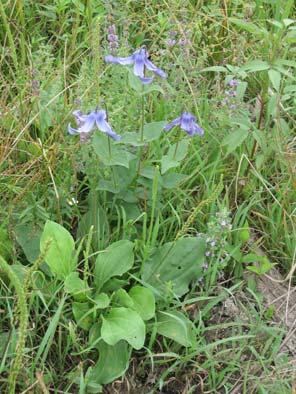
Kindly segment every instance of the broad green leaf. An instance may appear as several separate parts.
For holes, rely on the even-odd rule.
[[[165,174],[162,179],[163,179],[163,187],[168,189],[172,189],[175,188],[183,181],[188,177],[188,175],[179,173],[171,172],[166,174]]]
[[[143,347],[145,339],[145,325],[142,319],[139,314],[135,311],[129,308],[119,307],[121,308],[113,308],[107,315],[103,317],[103,320],[101,332],[102,337],[105,342],[110,345],[114,345],[121,340],[125,340],[134,348],[138,350]]]
[[[45,225],[41,238],[40,243],[40,248],[41,252],[44,252],[47,242],[50,242],[45,256],[45,260],[49,267],[52,272],[60,279],[65,279],[71,272],[75,270],[76,266],[75,249],[75,244],[73,238],[69,232],[57,223],[48,220]]]
[[[32,263],[37,259],[40,253],[40,239],[42,231],[40,227],[31,223],[27,223],[25,224],[21,224],[16,226],[14,230],[15,230],[15,234],[17,242],[21,246],[28,261]]]
[[[133,266],[134,260],[133,248],[134,244],[127,240],[122,240],[112,244],[104,251],[99,254],[96,260],[95,265],[94,279],[97,289],[100,290],[105,283],[113,276],[120,276],[129,270]]]
[[[202,275],[202,265],[204,262],[204,258],[206,246],[205,242],[202,238],[194,237],[189,237],[187,238],[182,238],[174,242],[167,243],[155,250],[150,257],[144,264],[142,277],[143,281],[151,285],[154,289],[158,298],[165,296],[168,285],[169,284],[172,288],[173,293],[180,297],[188,291],[189,284],[199,279]]]
[[[70,294],[78,301],[85,301],[90,290],[88,286],[79,276],[78,272],[71,272],[66,278],[64,283],[65,291]]]
[[[241,128],[240,128],[233,132],[232,132],[223,139],[222,144],[222,145],[227,146],[227,154],[229,154],[232,152],[241,145],[248,136],[249,134],[248,130]]]
[[[276,91],[279,91],[280,87],[281,80],[281,76],[280,72],[273,69],[269,69],[268,72],[269,79],[273,86]]]
[[[114,277],[113,277],[105,283],[102,289],[102,291],[107,292],[113,292],[119,290],[119,289],[124,287],[129,284],[127,279],[122,279]]]
[[[93,322],[91,314],[87,314],[91,308],[90,304],[86,302],[73,302],[72,307],[73,314],[75,318],[77,325],[85,330],[89,330]]]
[[[159,139],[163,132],[163,128],[166,123],[166,122],[161,121],[159,122],[154,122],[145,124],[143,130],[143,142],[141,139],[141,132],[129,132],[122,135],[122,139],[120,140],[120,144],[125,144],[135,146],[142,146],[146,144],[151,141]]]
[[[138,168],[137,164],[137,160],[132,160],[129,164],[129,168],[124,167],[120,166],[113,166],[112,171],[112,179],[110,180],[100,179],[98,189],[101,190],[105,190],[116,194],[123,191],[128,189],[129,186],[132,182],[137,173]]]
[[[139,94],[142,94],[144,91],[144,86],[141,81],[138,77],[134,75],[133,71],[130,68],[128,71],[128,78],[129,86],[135,91]]]
[[[121,144],[125,144],[133,146],[142,146],[146,144],[147,143],[143,140],[142,142],[141,139],[140,133],[132,132],[127,132],[122,135],[122,139],[120,141]]]
[[[262,71],[270,69],[270,68],[269,64],[265,61],[259,60],[253,60],[244,65],[241,69],[245,71],[251,72],[255,72]]]
[[[110,299],[106,293],[102,293],[95,295],[95,296],[93,300],[97,308],[104,309],[108,307],[110,303]]]
[[[144,320],[148,320],[152,318],[155,314],[155,300],[153,292],[149,289],[145,287],[137,285],[137,286],[132,287],[129,292],[129,296],[130,296],[134,304],[133,309],[135,309],[139,314],[142,318]]]
[[[109,345],[103,341],[100,341],[97,346],[97,348],[99,351],[99,359],[95,366],[91,370],[89,377],[89,382],[95,382],[101,384],[106,384],[111,382],[123,375],[127,369],[129,365],[130,353],[130,349],[126,341],[120,341],[112,346]]]
[[[119,289],[114,293],[113,302],[118,305],[121,306],[133,309],[135,309],[134,306],[134,302],[130,296],[123,288]]]
[[[166,122],[160,121],[158,122],[154,122],[145,124],[144,127],[143,134],[144,132],[144,140],[148,142],[148,141],[152,141],[158,139],[159,139],[163,132],[163,127],[165,126]]]
[[[196,337],[194,333],[194,326],[192,322],[185,316],[181,312],[175,311],[170,311],[166,312],[162,311],[157,314],[157,330],[158,334],[165,336],[186,347],[193,347],[196,343]]]
[[[129,169],[129,164],[131,160],[136,157],[121,146],[117,144],[112,140],[109,140],[110,144],[110,150],[109,148],[108,137],[102,133],[96,133],[93,138],[92,143],[95,152],[105,166],[112,166],[116,165],[125,167]]]
[[[161,173],[163,174],[169,170],[170,168],[174,168],[178,166],[182,160],[186,157],[188,149],[189,144],[189,140],[187,139],[188,140],[182,139],[184,140],[179,141],[179,143],[173,144],[169,149],[168,153],[162,157],[161,162]]]

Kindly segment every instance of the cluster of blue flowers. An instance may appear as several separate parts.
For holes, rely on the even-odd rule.
[[[110,63],[124,65],[132,65],[134,75],[137,76],[144,85],[151,83],[156,75],[164,79],[167,78],[167,74],[151,62],[146,48],[142,47],[134,52],[131,56],[125,57],[116,57],[112,55],[105,56],[105,62]],[[68,128],[68,132],[72,135],[79,134],[81,139],[85,140],[87,135],[94,129],[97,128],[111,138],[117,141],[121,139],[121,136],[114,132],[108,122],[106,110],[97,109],[88,114],[84,114],[80,111],[74,111],[73,114],[76,120],[77,128],[73,128],[69,123]],[[190,136],[193,136],[197,134],[201,136],[204,134],[204,130],[196,123],[196,117],[188,112],[183,112],[181,116],[168,123],[164,128],[165,132],[171,130],[173,127],[178,126]],[[147,71],[155,74],[151,76],[147,76]]]

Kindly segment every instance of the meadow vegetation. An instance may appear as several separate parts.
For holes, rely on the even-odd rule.
[[[124,1],[62,0],[44,1],[3,0],[0,4],[1,69],[0,122],[0,393],[269,393],[280,394],[291,393],[295,379],[295,312],[296,224],[295,220],[296,174],[296,94],[295,67],[296,20],[294,0],[162,0]],[[270,297],[274,288],[280,285],[280,291],[275,298]]]

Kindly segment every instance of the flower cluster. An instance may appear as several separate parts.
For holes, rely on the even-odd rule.
[[[227,106],[231,110],[235,110],[237,107],[237,101],[236,99],[237,93],[236,89],[239,84],[239,81],[235,79],[231,79],[228,83],[228,86],[232,89],[226,90],[225,91],[225,96],[223,100],[222,101],[222,105]]]
[[[118,36],[116,33],[116,28],[114,24],[108,27],[107,32],[108,33],[107,37],[109,48],[111,52],[115,52],[115,50],[119,47]]]
[[[220,264],[221,268],[223,268],[225,258],[227,257],[227,253],[222,251],[225,250],[226,240],[228,235],[232,228],[230,214],[227,209],[223,208],[220,212],[217,212],[215,216],[212,218],[208,224],[208,228],[207,235],[200,234],[198,235],[204,237],[206,241],[207,247],[205,254],[205,261],[203,265],[204,270],[208,269],[209,262],[214,256]]]
[[[183,33],[181,37],[178,32],[174,30],[170,30],[172,31],[169,31],[167,40],[166,41],[166,45],[169,47],[179,46],[182,48],[184,48],[190,46],[191,42],[189,36],[190,32],[186,30]]]

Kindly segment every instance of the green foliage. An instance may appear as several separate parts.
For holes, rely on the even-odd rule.
[[[106,384],[113,381],[124,374],[127,369],[129,364],[130,352],[127,342],[123,341],[118,341],[115,345],[111,346],[104,342],[105,341],[100,341],[97,347],[99,354],[99,359],[95,366],[91,368],[90,375],[90,381],[102,384]]]
[[[294,1],[217,2],[146,2],[143,8],[139,2],[108,2],[56,0],[49,3],[34,1],[1,2],[1,123],[0,165],[1,169],[0,240],[1,253],[7,262],[1,264],[0,392],[26,392],[27,388],[84,394],[116,391],[157,392],[291,392],[293,371],[291,356],[283,350],[290,340],[280,308],[259,292],[258,277],[264,275],[266,284],[277,269],[289,279],[293,297],[293,263],[295,255],[295,96],[295,16]],[[110,32],[114,23],[118,45],[111,50],[114,56],[127,56],[144,45],[152,62],[168,74],[166,81],[155,75],[152,84],[143,85],[130,66],[104,64],[104,55],[111,53]],[[79,110],[88,113],[97,107],[108,110],[108,123],[123,138],[116,142],[97,129],[89,138],[67,135],[67,123],[74,125],[72,111]],[[204,137],[190,137],[179,126],[167,134],[163,129],[166,123],[180,116],[183,110],[192,112],[205,131]],[[292,297],[289,303],[283,302],[285,316],[293,316]]]
[[[51,221],[47,221],[44,228],[40,241],[40,249],[42,254],[45,246],[49,241],[49,248],[44,259],[50,268],[51,271],[60,279],[65,279],[76,268],[75,245],[73,238],[67,230],[57,223]]]
[[[199,279],[202,275],[202,265],[204,261],[205,247],[205,243],[203,239],[196,237],[189,237],[180,239],[174,242],[169,242],[158,248],[153,252],[149,260],[146,261],[143,268],[142,278],[145,283],[149,283],[153,288],[156,293],[157,297],[163,297],[168,290],[168,286],[169,284],[173,294],[179,297],[183,295],[187,292],[190,283]]]
[[[105,316],[103,318],[102,328],[101,332],[102,338],[106,343],[110,345],[114,345],[121,340],[126,340],[133,348],[138,349],[142,348],[144,344],[145,338],[145,325],[142,319],[139,314],[135,311],[129,308],[120,307],[118,308],[112,308],[110,312]]]
[[[133,243],[127,240],[122,240],[112,244],[104,251],[99,254],[96,260],[95,267],[94,275],[94,279],[97,289],[100,290],[107,281],[111,278],[115,276],[120,276],[132,268],[134,261],[133,247],[134,247]]]
[[[176,342],[186,347],[193,347],[196,343],[195,332],[193,323],[180,312],[176,311],[164,312],[166,311],[160,311],[157,315],[157,331],[159,334],[174,340]]]

